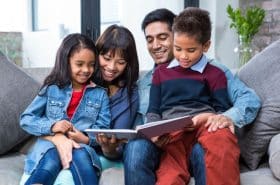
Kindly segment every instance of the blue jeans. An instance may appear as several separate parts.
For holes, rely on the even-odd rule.
[[[204,151],[200,144],[198,143],[197,143],[193,146],[192,151],[190,157],[190,172],[193,177],[194,177],[195,181],[195,185],[206,185],[206,175],[205,166],[204,155]]]
[[[158,167],[158,164],[160,160],[160,149],[155,146],[150,140],[142,139],[135,139],[137,140],[132,140],[127,143],[124,149],[123,158],[124,163],[125,179],[125,185],[153,185],[155,184],[156,180],[155,172]]]
[[[158,166],[160,160],[160,156],[161,150],[154,145],[151,141],[143,139],[135,139],[137,140],[132,140],[128,142],[125,148],[124,153],[124,159],[125,181],[125,185],[142,185],[144,184],[149,185],[153,185],[156,183],[156,179],[155,172]],[[195,179],[195,185],[206,185],[206,178],[204,158],[204,152],[200,144],[195,144],[192,151],[190,159],[190,169]]]
[[[32,173],[28,180],[26,181],[25,185],[36,184],[52,185],[54,183],[57,176],[62,168],[58,152],[57,152],[56,148],[51,148],[53,149],[48,150],[42,158],[39,163],[36,169]],[[85,149],[81,148],[82,149],[73,149],[73,159],[70,165],[70,170],[73,176],[74,181],[75,185],[85,184],[86,185],[98,185],[98,178],[95,170],[91,162],[90,157]]]

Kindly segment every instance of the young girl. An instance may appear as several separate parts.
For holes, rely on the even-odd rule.
[[[109,100],[106,91],[102,88],[90,81],[95,69],[97,53],[96,47],[91,39],[81,34],[69,34],[63,41],[57,53],[55,65],[49,76],[47,76],[39,93],[21,116],[20,123],[21,127],[28,132],[36,136],[59,135],[65,135],[74,143],[81,144],[72,150],[71,147],[72,161],[69,166],[75,185],[84,184],[89,184],[91,185],[98,184],[98,177],[97,175],[100,170],[100,164],[99,159],[93,148],[98,145],[95,137],[89,137],[81,132],[87,128],[109,128],[110,124],[110,117]],[[25,174],[31,174],[25,184],[40,184],[49,185],[53,184],[58,174],[62,169],[59,150],[49,141],[39,138],[36,143],[32,151],[27,157],[25,165]]]

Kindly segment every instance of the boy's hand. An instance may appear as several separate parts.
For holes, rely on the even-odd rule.
[[[151,140],[157,147],[161,148],[165,145],[168,144],[170,139],[169,134],[164,134],[164,135],[152,137]]]
[[[215,115],[209,116],[207,121],[205,125],[207,128],[208,126],[208,131],[210,132],[214,132],[219,129],[225,128],[229,128],[232,133],[234,133],[234,124],[231,119],[226,116],[225,116],[221,114],[217,114],[219,115]]]
[[[73,127],[72,123],[66,120],[60,120],[53,124],[52,128],[51,126],[51,131],[54,133],[62,133],[64,134],[69,131],[73,129]]]

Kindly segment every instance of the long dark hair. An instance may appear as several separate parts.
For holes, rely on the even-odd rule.
[[[42,86],[42,88],[46,86],[52,85],[56,85],[60,88],[62,88],[70,84],[71,82],[71,71],[69,63],[70,57],[76,52],[77,52],[82,49],[88,49],[92,51],[95,55],[96,60],[98,59],[97,50],[95,45],[93,41],[88,37],[84,35],[77,33],[72,33],[74,34],[70,34],[64,38],[57,52],[56,57],[55,64],[50,74],[46,77]]]
[[[97,51],[98,49],[99,54],[104,55],[110,51],[114,57],[117,52],[121,54],[124,59],[127,63],[126,67],[124,71],[118,78],[115,79],[110,83],[118,86],[127,87],[129,97],[131,97],[133,89],[138,79],[139,73],[139,64],[135,41],[133,36],[131,32],[126,28],[122,26],[112,25],[108,27],[98,39],[96,43]],[[101,85],[106,87],[107,83],[102,79],[100,68],[98,63],[96,70],[94,80]]]

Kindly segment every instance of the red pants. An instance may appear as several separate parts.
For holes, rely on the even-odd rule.
[[[190,153],[193,145],[197,142],[201,144],[205,152],[206,181],[207,185],[240,185],[239,159],[240,151],[238,145],[236,136],[230,132],[229,128],[220,129],[215,132],[209,133],[203,125],[193,132],[184,132],[182,131],[170,134],[171,140],[167,145],[163,147],[164,152],[161,157],[161,161],[158,169],[156,173],[157,177],[157,185],[184,185],[189,183],[190,175],[188,170]]]

